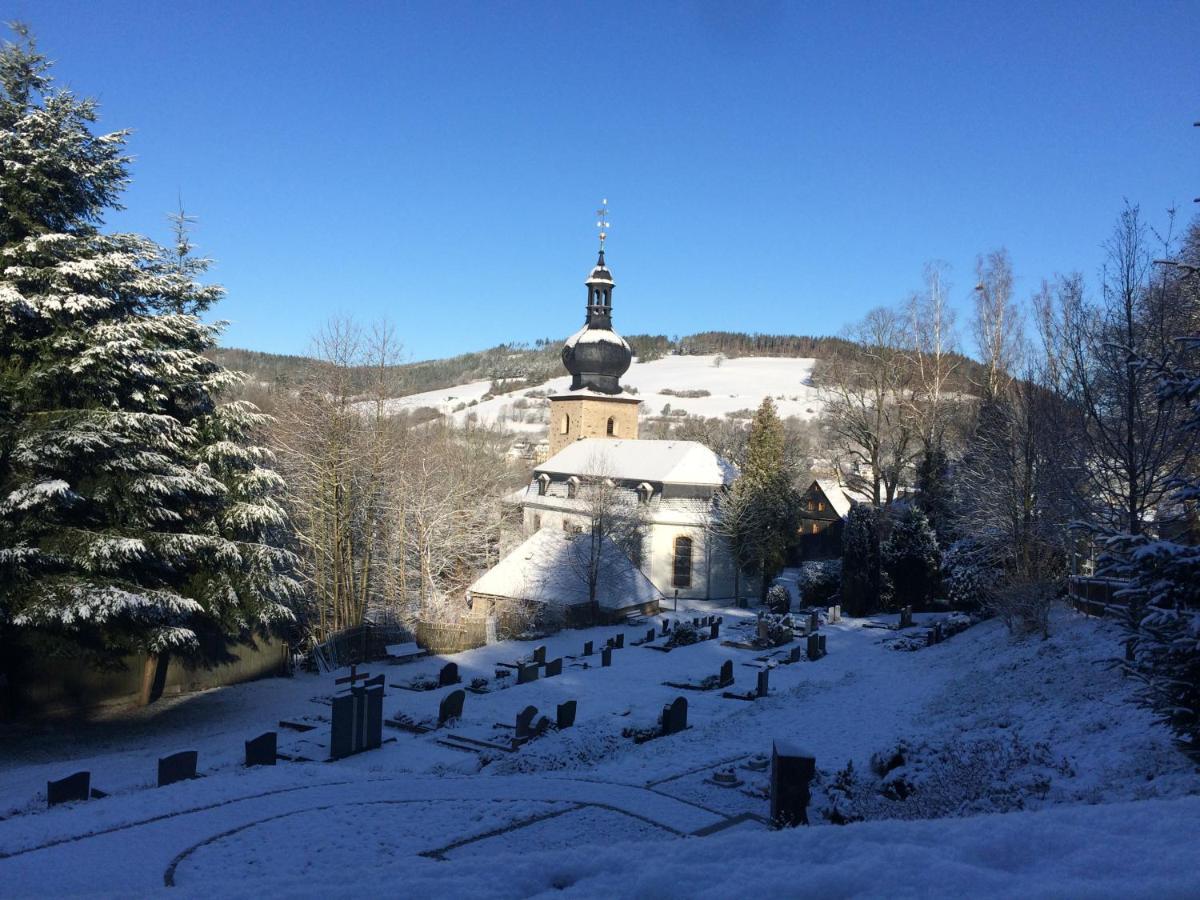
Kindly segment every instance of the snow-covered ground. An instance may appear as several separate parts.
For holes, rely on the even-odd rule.
[[[1063,610],[1054,617],[1052,639],[1012,641],[997,622],[984,622],[936,646],[909,653],[888,648],[896,633],[859,619],[826,626],[828,657],[771,668],[771,695],[754,703],[665,686],[664,681],[698,681],[733,659],[736,691],[752,690],[762,654],[710,641],[664,653],[631,645],[649,626],[568,631],[545,640],[548,658],[565,657],[564,675],[519,686],[495,676],[498,665],[529,655],[531,643],[508,642],[453,656],[465,683],[485,677],[493,691],[467,695],[463,719],[448,732],[489,742],[509,736],[516,713],[529,704],[550,717],[565,698],[579,701],[576,727],[536,739],[516,752],[469,753],[437,743],[444,731],[421,735],[386,729],[383,749],[327,764],[330,675],[301,675],[208,692],[118,721],[0,731],[0,895],[79,893],[144,894],[172,884],[185,893],[406,894],[423,890],[451,896],[707,896],[872,895],[1195,896],[1200,890],[1200,777],[1159,726],[1130,702],[1131,686],[1103,664],[1120,649],[1112,626]],[[768,832],[765,774],[748,766],[775,738],[802,744],[818,759],[810,828]],[[306,734],[279,728],[281,753],[313,760],[250,770],[241,768],[242,743],[284,719],[318,726]],[[45,810],[44,781],[87,768],[109,798]],[[664,703],[682,695],[689,699],[688,731],[637,745],[623,731],[653,725]],[[198,749],[203,779],[154,789],[157,758],[180,749]],[[429,719],[450,688],[421,692],[388,688],[384,713]],[[369,666],[397,685],[435,674],[445,660],[427,659],[407,666]],[[619,630],[626,636],[609,669],[578,656],[586,639],[598,644]],[[753,619],[744,611],[725,610],[725,638],[750,633]],[[836,827],[824,817],[833,805],[869,820]],[[899,751],[904,763],[881,777],[871,766]],[[731,766],[741,785],[720,788],[710,776]],[[912,793],[894,800],[900,780]]]
[[[635,361],[621,383],[637,389],[643,415],[658,415],[666,404],[695,416],[718,417],[741,410],[756,409],[766,395],[774,398],[783,417],[814,418],[822,407],[815,388],[810,383],[816,359],[748,357],[723,360],[719,367],[713,355],[671,356],[645,363]],[[532,389],[524,389],[483,400],[492,385],[489,381],[478,381],[445,389],[416,394],[389,401],[391,410],[433,408],[452,417],[460,425],[473,413],[481,424],[493,425],[500,421],[512,430],[533,433],[546,430],[546,423],[521,421],[546,401],[527,397],[528,407],[519,410],[514,404]],[[558,394],[569,389],[570,376],[562,376],[531,390]],[[665,391],[709,390],[709,397],[686,398],[661,393]]]

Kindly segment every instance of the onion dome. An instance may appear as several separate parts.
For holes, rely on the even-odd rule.
[[[629,369],[633,355],[628,344],[612,327],[612,292],[614,285],[611,273],[605,264],[603,248],[601,248],[598,261],[586,282],[588,289],[587,315],[584,326],[567,340],[562,350],[562,362],[572,376],[571,391],[588,389],[607,394],[619,394],[622,390],[618,379]]]

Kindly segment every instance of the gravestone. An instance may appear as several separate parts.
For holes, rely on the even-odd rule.
[[[757,623],[757,638],[759,641],[768,642],[770,641],[769,630],[769,625],[765,619],[760,618]]]
[[[807,631],[810,634],[816,633],[820,628],[819,613],[813,612],[809,614]]]
[[[820,635],[814,634],[810,634],[807,638],[807,655],[809,660],[815,660],[819,659],[821,655],[820,644]]]
[[[577,701],[573,700],[569,700],[557,705],[557,709],[556,724],[558,729],[565,729],[573,726],[576,719]]]
[[[912,615],[912,606],[906,606],[901,609],[900,615],[899,626],[900,629],[910,628],[913,624]]]
[[[90,799],[90,771],[81,771],[63,779],[47,782],[47,806],[52,806],[67,802]]]
[[[546,663],[545,670],[545,677],[549,678],[550,677],[561,675],[563,666],[563,659],[560,657]]]
[[[770,820],[778,827],[794,827],[800,824],[808,825],[807,808],[810,798],[810,783],[815,774],[815,758],[789,742],[777,740],[773,743],[771,765],[770,792]]]
[[[382,708],[384,692],[381,685],[353,687],[350,694],[334,697],[332,704],[331,739],[331,758],[336,760],[367,750],[378,748],[382,743],[382,729],[383,717]]]
[[[799,646],[795,646],[790,649],[789,656],[787,660],[788,663],[794,663],[800,661],[804,649]]]
[[[162,787],[179,781],[192,779],[196,778],[196,772],[198,752],[194,751],[183,751],[158,760],[158,786]]]
[[[245,766],[276,765],[277,761],[277,733],[272,731],[245,742]]]
[[[664,705],[661,718],[661,734],[665,736],[677,733],[687,729],[687,701],[682,695],[669,704]]]
[[[693,617],[692,622],[693,627],[699,627],[700,623],[700,621],[699,617]]]
[[[543,644],[534,649],[533,654],[533,659],[534,663],[540,666],[545,664],[546,660],[546,648]]]
[[[516,717],[516,735],[518,739],[522,739],[532,736],[534,732],[533,721],[537,713],[537,708],[531,705],[522,710]]]
[[[457,689],[446,695],[439,704],[438,723],[439,727],[443,726],[449,721],[461,718],[465,699],[465,690]]]
[[[733,664],[731,660],[726,660],[721,667],[719,677],[718,687],[723,688],[733,684],[734,683],[733,668]]]
[[[612,649],[609,647],[605,647],[601,653],[601,663],[602,667],[607,667],[611,666],[612,656]]]
[[[645,643],[649,643],[655,640],[656,635],[656,631],[653,627],[648,630],[645,639]]]
[[[439,681],[438,686],[443,687],[459,683],[460,681],[457,664],[453,662],[448,662],[442,668],[439,675]]]
[[[615,636],[614,647],[616,649],[624,649],[624,633],[619,633]]]
[[[582,655],[585,657],[591,656],[593,653],[593,641],[586,641],[583,647],[583,651]]]
[[[827,655],[826,642],[826,634],[818,634],[818,649],[820,657]]]
[[[665,636],[669,633],[670,629],[670,619],[663,619],[661,624],[662,630],[662,635]]]
[[[517,674],[517,685],[526,684],[537,680],[539,675],[538,665],[536,663],[526,666],[519,666]]]
[[[769,670],[763,669],[758,672],[756,690],[756,696],[760,698],[767,696],[769,691]]]
[[[714,621],[710,626],[710,639],[715,640],[719,638],[720,629],[720,625]]]
[[[379,675],[364,681],[361,687],[366,688],[373,688],[377,687],[382,690],[385,684],[385,676],[382,674]]]

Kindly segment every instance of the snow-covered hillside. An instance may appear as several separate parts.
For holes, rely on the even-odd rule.
[[[642,415],[658,415],[668,403],[673,410],[708,417],[755,409],[766,395],[774,398],[783,417],[814,418],[821,409],[816,389],[811,384],[815,358],[748,357],[722,360],[710,355],[692,356],[671,356],[645,363],[635,361],[621,383],[637,390],[637,397],[643,401]],[[534,389],[523,389],[484,400],[492,385],[485,380],[403,397],[389,402],[391,410],[433,408],[452,417],[460,425],[472,414],[480,424],[503,424],[515,431],[532,432],[546,431],[545,395],[566,391],[571,381],[566,374]],[[707,391],[708,397],[678,397],[666,392]]]
[[[908,653],[892,649],[894,617],[826,624],[827,658],[771,667],[771,696],[752,702],[667,686],[665,681],[697,681],[732,659],[738,692],[752,688],[763,654],[710,641],[664,653],[630,645],[646,626],[568,631],[544,640],[548,658],[565,657],[563,675],[519,686],[495,675],[498,665],[530,655],[531,643],[505,642],[455,656],[464,682],[487,678],[490,692],[467,695],[461,721],[425,735],[387,731],[396,740],[373,752],[326,764],[333,675],[302,675],[214,691],[140,713],[125,723],[0,735],[0,882],[5,896],[89,893],[143,895],[173,884],[188,894],[247,896],[268,890],[339,896],[424,892],[467,897],[622,896],[1184,896],[1200,894],[1194,839],[1200,825],[1200,777],[1161,727],[1130,701],[1133,685],[1102,663],[1121,650],[1116,628],[1061,609],[1049,640],[1013,640],[997,621],[985,622],[932,647]],[[818,760],[810,828],[767,832],[766,774],[752,765],[777,738],[804,745]],[[466,752],[438,743],[446,733],[492,741],[512,735],[506,725],[528,704],[550,715],[567,698],[579,701],[575,727],[546,734],[514,752]],[[312,724],[310,733],[279,729],[281,752],[305,760],[248,770],[241,767],[242,742],[284,719]],[[44,810],[45,781],[83,769],[112,797]],[[689,699],[688,731],[637,745],[623,732],[652,724],[663,704],[681,694]],[[181,749],[199,749],[201,780],[153,788],[156,758]],[[419,692],[391,687],[384,714],[428,719],[451,688]],[[627,643],[607,669],[578,656],[583,640],[601,641],[619,630]],[[435,674],[445,660],[429,659],[405,666],[371,665],[396,686]],[[856,792],[863,821],[838,827],[826,819],[831,808]],[[726,637],[753,631],[753,615],[724,609]],[[712,781],[715,770],[729,767],[739,783],[727,788]]]

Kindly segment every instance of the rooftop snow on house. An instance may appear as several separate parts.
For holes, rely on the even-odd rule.
[[[721,486],[730,484],[736,476],[736,470],[706,446],[693,441],[651,440],[630,440],[599,438],[587,438],[572,443],[536,468],[535,473],[604,477],[669,484]]]

